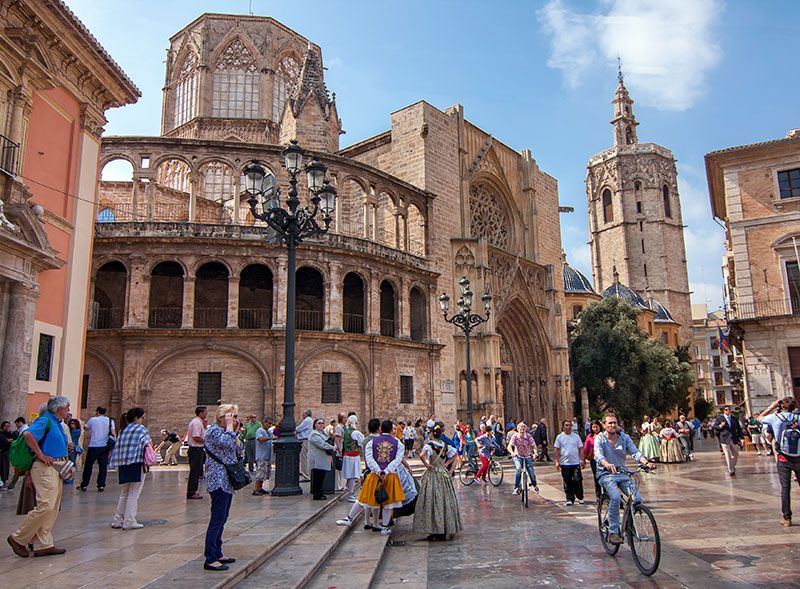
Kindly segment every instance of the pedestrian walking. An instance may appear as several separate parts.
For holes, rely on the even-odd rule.
[[[324,500],[328,498],[324,495],[324,485],[326,474],[332,470],[332,459],[335,449],[335,445],[329,442],[329,437],[325,431],[325,423],[323,417],[319,417],[313,422],[314,428],[308,440],[308,464],[311,471],[311,480],[310,491],[314,500]]]
[[[29,473],[35,487],[36,505],[27,515],[19,527],[7,540],[16,555],[22,557],[29,557],[28,545],[33,542],[33,555],[37,557],[64,554],[66,549],[55,546],[52,533],[60,509],[63,486],[63,481],[60,473],[68,464],[68,455],[72,448],[72,443],[64,433],[61,427],[61,421],[67,418],[70,408],[69,400],[63,396],[54,396],[47,401],[47,409],[30,427],[26,427],[22,435],[35,456]]]
[[[543,417],[539,422],[537,427],[533,435],[538,451],[538,462],[551,461],[548,452],[548,433],[546,421]]]
[[[271,475],[273,451],[273,444],[274,436],[272,433],[272,424],[269,420],[265,419],[262,426],[256,431],[255,446],[255,466],[254,477],[255,481],[253,495],[261,496],[271,494],[268,488]]]
[[[453,483],[452,474],[457,458],[455,448],[440,441],[443,428],[435,426],[431,433],[431,440],[425,444],[419,457],[426,469],[422,477],[414,513],[413,529],[415,533],[427,534],[428,541],[443,540],[463,529],[458,502]]]
[[[202,497],[198,492],[200,478],[203,476],[203,467],[205,460],[205,450],[204,452],[206,430],[207,408],[201,405],[196,407],[195,412],[195,416],[189,424],[187,434],[189,469],[189,473],[187,487],[187,499],[193,500],[202,499]]]
[[[714,429],[723,453],[729,475],[732,477],[736,476],[735,470],[738,459],[739,444],[743,437],[740,423],[737,417],[732,414],[730,406],[724,406],[722,415],[718,416],[715,422]]]
[[[299,470],[301,483],[310,481],[308,461],[308,439],[314,427],[312,416],[312,411],[309,409],[304,412],[304,417],[300,424],[296,426],[295,431],[296,438],[302,443],[301,448]]]
[[[403,442],[405,449],[405,454],[406,458],[410,458],[413,456],[413,452],[416,438],[416,428],[409,423],[403,430]]]
[[[571,420],[565,420],[562,427],[563,431],[557,436],[554,444],[555,460],[556,469],[561,472],[566,499],[566,505],[571,507],[577,499],[579,504],[584,504],[584,495],[581,469],[585,466],[585,460],[583,452],[583,442],[578,434],[572,431],[573,426]]]
[[[134,407],[127,411],[120,420],[120,432],[114,449],[111,454],[110,467],[118,469],[118,474],[121,491],[116,510],[111,523],[111,527],[117,529],[131,530],[144,528],[143,524],[137,522],[138,501],[145,481],[145,448],[149,446],[152,451],[151,438],[143,424],[145,412],[141,407]]]
[[[91,479],[94,462],[98,463],[97,491],[102,492],[106,485],[109,455],[115,444],[115,428],[113,420],[106,415],[107,409],[102,406],[98,406],[93,417],[86,422],[84,429],[89,434],[89,443],[85,458],[81,483],[79,487],[80,491],[86,491]]]
[[[589,433],[588,433],[584,442],[584,459],[588,457],[593,476],[596,497],[599,498],[601,493],[601,488],[598,481],[597,468],[597,463],[595,458],[594,447],[596,436],[603,431],[603,426],[599,421],[595,421],[591,425]]]
[[[235,558],[224,557],[222,546],[222,538],[225,524],[228,518],[233,497],[234,490],[227,473],[226,465],[236,464],[243,453],[238,435],[241,425],[237,418],[238,406],[230,404],[222,404],[217,408],[215,422],[204,433],[204,441],[207,452],[205,482],[207,490],[211,498],[211,510],[209,523],[205,538],[204,561],[204,570],[223,571],[228,570],[228,565],[235,562]]]
[[[255,468],[256,431],[262,427],[255,414],[251,414],[246,417],[241,434],[245,450],[245,460],[248,470],[252,473]]]
[[[759,423],[772,429],[775,445],[777,469],[781,490],[782,525],[788,527],[792,525],[791,496],[791,478],[793,472],[798,485],[800,485],[800,423],[800,414],[797,410],[796,400],[792,397],[786,397],[772,403],[767,409],[755,416]]]

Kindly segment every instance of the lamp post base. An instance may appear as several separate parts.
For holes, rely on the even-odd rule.
[[[275,485],[271,492],[271,496],[290,496],[299,495],[303,493],[299,483],[299,465],[302,442],[293,435],[283,437],[282,433],[280,438],[273,443],[273,449],[275,457],[276,470],[275,475]]]

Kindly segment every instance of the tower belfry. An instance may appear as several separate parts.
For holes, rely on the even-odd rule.
[[[614,146],[591,157],[587,168],[586,187],[589,209],[589,225],[595,287],[599,293],[616,283],[625,285],[640,295],[655,299],[666,308],[681,326],[681,338],[685,343],[690,337],[691,311],[684,239],[675,160],[670,150],[653,143],[638,143],[637,122],[633,109],[634,102],[626,87],[621,67],[619,67],[617,87],[612,101],[613,111]]]

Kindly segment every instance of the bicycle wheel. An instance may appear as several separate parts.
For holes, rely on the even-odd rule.
[[[521,496],[521,500],[524,508],[528,508],[528,477],[527,472],[525,468],[523,468],[521,479],[521,487],[520,492]]]
[[[491,484],[495,487],[499,487],[502,482],[503,478],[503,470],[501,465],[495,461],[491,459],[490,463],[488,476]]]
[[[458,473],[460,482],[465,485],[468,486],[475,482],[475,476],[476,472],[473,467],[472,463],[468,461],[461,464]]]
[[[619,550],[619,544],[613,544],[608,541],[609,527],[609,523],[608,512],[610,499],[607,495],[603,494],[598,504],[597,510],[598,512],[598,525],[601,542],[606,552],[613,557]]]
[[[659,565],[661,548],[659,534],[655,518],[649,508],[643,505],[635,505],[632,509],[627,528],[628,542],[636,565],[643,574],[649,576],[655,573]]]

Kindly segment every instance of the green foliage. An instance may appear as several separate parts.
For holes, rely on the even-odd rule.
[[[696,397],[694,404],[694,413],[696,418],[702,421],[706,420],[713,412],[714,414],[716,408],[714,403],[703,397]]]
[[[638,311],[625,301],[612,298],[602,300],[586,308],[580,315],[570,356],[571,369],[577,390],[586,386],[591,409],[597,411],[613,410],[627,423],[637,422],[645,414],[653,415],[670,413],[687,397],[688,389],[694,380],[690,365],[676,352],[660,343],[649,339],[639,330],[636,321]]]

